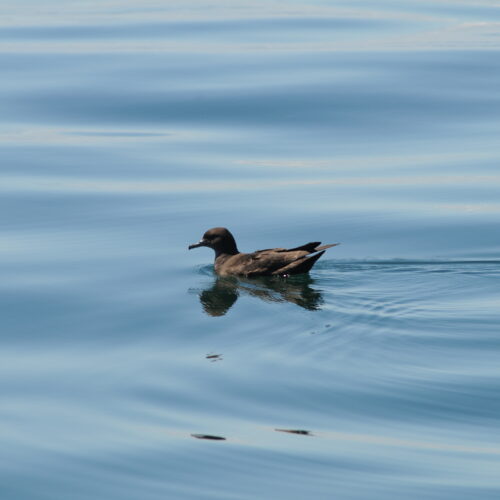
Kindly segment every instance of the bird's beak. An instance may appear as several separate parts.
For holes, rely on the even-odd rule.
[[[207,242],[203,239],[198,242],[194,244],[189,245],[188,249],[191,250],[189,249],[197,248],[203,246],[207,246]]]

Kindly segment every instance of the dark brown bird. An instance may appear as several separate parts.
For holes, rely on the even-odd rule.
[[[227,228],[218,227],[207,230],[198,243],[190,245],[189,249],[205,246],[211,248],[215,251],[215,272],[221,276],[240,275],[248,277],[278,275],[290,275],[307,273],[328,248],[338,245],[338,243],[320,246],[320,242],[313,242],[290,249],[278,248],[259,250],[252,253],[242,253],[238,250],[233,236]]]

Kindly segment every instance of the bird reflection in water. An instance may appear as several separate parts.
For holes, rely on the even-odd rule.
[[[290,302],[309,310],[318,310],[323,302],[321,292],[311,287],[314,281],[309,275],[304,274],[286,278],[280,277],[264,277],[254,278],[232,277],[218,277],[205,289],[199,292],[199,299],[205,313],[211,316],[224,316],[233,305],[241,294],[257,297],[267,302]]]

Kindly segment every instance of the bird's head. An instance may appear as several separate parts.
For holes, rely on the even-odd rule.
[[[216,255],[225,254],[229,254],[231,255],[239,253],[233,236],[228,229],[221,227],[217,227],[207,230],[204,234],[201,240],[195,244],[189,245],[188,249],[199,248],[197,247],[205,246],[213,249],[216,253]]]

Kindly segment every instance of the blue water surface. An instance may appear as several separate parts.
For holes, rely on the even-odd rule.
[[[81,2],[6,0],[0,8],[0,307],[2,316],[0,374],[0,497],[5,500],[308,499],[497,499],[500,495],[500,361],[500,149],[500,5],[494,0],[309,1],[107,0]],[[310,241],[337,242],[307,275],[288,278],[224,279],[214,275],[212,251],[186,249],[213,225],[231,228],[243,252],[275,246],[292,247]]]

